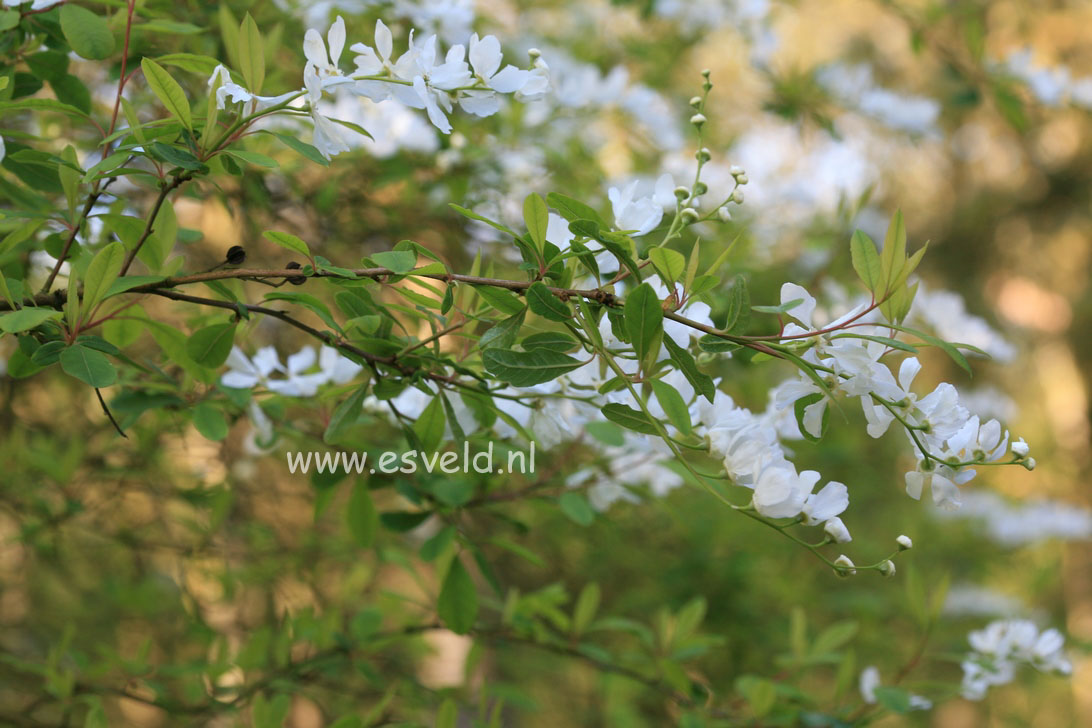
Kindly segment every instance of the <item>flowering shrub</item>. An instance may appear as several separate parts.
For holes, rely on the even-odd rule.
[[[623,696],[602,720],[619,725],[864,724],[885,713],[907,713],[1015,680],[1017,663],[1068,674],[1061,633],[1014,619],[972,633],[961,671],[909,686],[944,606],[945,589],[901,568],[913,541],[896,522],[871,522],[858,497],[958,511],[978,473],[1036,469],[1030,445],[940,377],[969,377],[985,359],[1012,357],[1011,348],[955,294],[919,286],[918,267],[930,255],[895,211],[878,245],[863,228],[844,232],[817,266],[825,275],[783,279],[774,220],[762,223],[743,194],[772,173],[767,159],[735,160],[714,140],[721,80],[713,71],[690,70],[689,102],[573,58],[577,50],[478,33],[470,2],[336,4],[310,7],[306,32],[284,8],[184,19],[170,7],[32,2],[1,13],[4,235],[0,243],[0,322],[13,392],[49,385],[70,418],[91,398],[87,421],[43,456],[30,399],[15,406],[10,477],[2,492],[21,569],[15,624],[33,625],[22,639],[4,637],[3,719],[25,725],[203,724],[301,725],[500,725],[562,698],[520,676],[521,649],[589,667]],[[856,621],[833,621],[809,638],[805,612],[741,608],[731,636],[702,624],[734,598],[682,571],[680,594],[626,606],[624,584],[605,595],[595,566],[550,580],[580,538],[608,538],[616,513],[685,491],[711,541],[731,541],[737,570],[749,549],[798,548],[776,554],[802,573],[905,579],[918,642],[887,673],[855,663]],[[901,133],[930,134],[940,112],[932,101],[875,85],[869,65],[829,65],[813,78],[834,99]],[[649,178],[616,179],[593,119],[620,112],[660,159]],[[743,27],[761,68],[768,19],[742,11],[710,20],[719,3],[651,3],[682,38],[710,21]],[[366,457],[298,474],[293,454],[322,447],[363,454],[400,447],[418,453],[413,468],[369,469]],[[437,469],[447,455],[492,453],[530,450],[534,471]],[[651,522],[623,546],[640,563],[660,547]],[[236,211],[236,236],[224,241],[200,216],[213,209]],[[59,595],[67,586],[88,613],[77,619]],[[286,476],[285,453],[297,488],[263,491]],[[737,665],[714,662],[726,649],[749,655]],[[883,466],[853,456],[879,446]]]

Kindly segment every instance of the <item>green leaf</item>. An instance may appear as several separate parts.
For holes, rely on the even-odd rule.
[[[324,166],[329,166],[329,161],[324,158],[317,148],[291,135],[266,131],[266,133],[270,133],[287,146],[311,161]]]
[[[530,335],[523,339],[520,343],[521,347],[526,351],[538,348],[543,348],[561,352],[571,351],[578,347],[578,342],[572,337],[560,332],[554,332],[542,332]]]
[[[228,426],[222,411],[209,403],[203,403],[196,406],[193,411],[192,420],[195,427],[202,436],[211,441],[221,441],[228,436]]]
[[[650,250],[648,256],[654,266],[659,273],[662,280],[668,285],[677,282],[683,274],[686,268],[686,259],[682,254],[674,250],[658,247]]]
[[[299,253],[312,260],[312,256],[308,246],[302,239],[292,234],[278,231],[265,231],[262,236],[286,249]]]
[[[900,688],[887,686],[879,686],[875,688],[874,693],[876,700],[880,705],[897,714],[906,714],[910,709],[910,694],[906,691]]]
[[[408,273],[413,270],[417,262],[417,256],[415,252],[411,250],[393,250],[373,254],[368,257],[379,266],[386,268],[397,274],[403,274]]]
[[[61,28],[66,40],[77,55],[89,60],[104,60],[114,53],[115,40],[106,19],[95,13],[81,6],[66,3],[60,8],[59,17]]]
[[[202,162],[187,149],[173,146],[156,141],[150,145],[149,150],[155,156],[163,161],[189,171],[199,170],[204,166]]]
[[[552,380],[585,364],[562,353],[544,349],[536,349],[526,352],[521,352],[491,347],[483,352],[483,361],[486,369],[503,381],[515,386],[526,387]]]
[[[150,87],[170,114],[176,118],[188,129],[192,129],[192,117],[189,103],[181,87],[162,66],[149,58],[145,57],[141,62],[143,73]]]
[[[113,365],[105,355],[100,352],[79,344],[67,348],[60,354],[59,359],[63,371],[73,377],[91,386],[98,388],[113,385],[117,380],[117,373]]]
[[[361,386],[335,408],[323,436],[323,441],[327,444],[335,444],[341,439],[347,429],[357,422],[362,413],[363,402],[367,395],[367,386]]]
[[[883,270],[881,261],[874,242],[862,231],[856,230],[851,239],[851,257],[853,266],[860,279],[873,294],[879,296],[884,295],[881,289],[883,278]]]
[[[644,412],[619,403],[609,403],[602,408],[603,415],[610,421],[627,429],[645,434],[658,435],[659,431]]]
[[[651,385],[656,398],[671,424],[675,426],[682,434],[690,434],[692,428],[689,411],[687,405],[677,390],[667,383],[661,380],[652,380]]]
[[[233,149],[226,152],[228,154],[247,163],[262,167],[274,169],[280,166],[278,162],[270,157],[260,153],[243,150]]]
[[[546,201],[548,205],[558,211],[561,216],[571,223],[578,220],[585,220],[593,222],[601,228],[609,228],[609,223],[601,217],[597,211],[584,203],[578,200],[556,192],[547,193]],[[556,243],[560,241],[550,241]]]
[[[51,309],[26,307],[16,311],[0,314],[0,329],[6,333],[16,333],[26,331],[34,328],[49,320],[59,320],[62,316],[62,312]]]
[[[509,349],[513,345],[524,322],[526,310],[522,309],[512,316],[500,321],[484,332],[479,339],[479,348],[483,350],[492,347],[503,349]]]
[[[541,253],[544,249],[544,245],[546,241],[546,234],[548,223],[548,210],[545,202],[541,196],[536,193],[531,193],[525,199],[523,207],[524,220],[531,238],[534,242],[537,250]]]
[[[749,291],[746,277],[736,276],[728,292],[728,308],[725,324],[723,328],[726,332],[741,331],[745,329],[749,321],[751,308]]]
[[[894,291],[896,281],[906,262],[906,232],[901,210],[897,210],[887,230],[881,255],[881,265],[883,277],[885,283],[884,294]]]
[[[601,591],[597,583],[592,582],[585,585],[577,599],[574,609],[572,623],[572,632],[575,637],[582,634],[592,622],[598,610],[601,598]]]
[[[254,94],[259,94],[264,81],[265,71],[265,64],[264,41],[261,33],[251,15],[247,13],[241,25],[238,38],[239,46],[239,68],[246,82],[247,89]]]
[[[379,514],[375,507],[370,491],[365,480],[361,479],[357,481],[352,490],[349,500],[346,515],[347,522],[350,532],[358,546],[365,549],[370,548],[374,542],[379,526]]]
[[[844,333],[831,336],[830,339],[847,338],[858,338],[879,343],[891,348],[913,353],[917,353],[918,349],[910,344],[888,337],[849,333]]]
[[[507,290],[492,286],[486,286],[476,286],[474,289],[487,303],[495,309],[507,315],[513,315],[525,308],[525,303],[516,295]]]
[[[571,319],[571,312],[567,303],[562,302],[542,281],[537,281],[528,288],[526,295],[527,301],[532,312],[549,320],[561,322]]]
[[[648,283],[642,283],[627,296],[624,305],[624,314],[626,331],[638,357],[644,363],[650,359],[654,362],[658,354],[663,337],[663,310],[662,305],[654,289]]]
[[[444,624],[456,634],[467,634],[474,625],[478,610],[478,598],[473,582],[457,556],[452,561],[443,581],[437,604],[437,613]]]
[[[778,305],[757,305],[751,306],[751,310],[762,313],[773,314],[784,314],[789,312],[793,309],[803,303],[804,299],[798,298],[783,303]]]
[[[683,374],[694,389],[712,403],[715,396],[715,385],[712,378],[699,370],[695,361],[689,352],[675,343],[669,336],[665,336],[663,342],[667,348],[672,361]]]
[[[458,716],[458,705],[453,699],[449,697],[442,702],[438,710],[434,724],[434,728],[456,728]]]
[[[595,512],[590,505],[585,497],[579,493],[572,491],[568,491],[560,496],[558,503],[561,510],[567,517],[577,524],[585,527],[591,525],[595,518]]]
[[[198,330],[187,339],[186,346],[187,353],[194,362],[202,366],[213,368],[221,366],[226,360],[232,348],[235,331],[235,325],[230,323],[209,326]]]
[[[207,77],[211,76],[220,61],[210,56],[182,52],[163,55],[155,59],[160,65],[169,65]],[[139,27],[147,28],[149,23]]]
[[[414,423],[413,430],[421,442],[422,449],[429,452],[435,451],[443,437],[446,421],[442,400],[437,396],[431,401]]]
[[[94,257],[88,267],[84,280],[84,307],[86,311],[91,311],[98,302],[103,300],[119,275],[125,256],[124,246],[120,241],[114,241],[102,248]]]

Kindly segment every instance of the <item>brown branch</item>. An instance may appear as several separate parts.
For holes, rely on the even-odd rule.
[[[183,173],[173,178],[169,184],[163,185],[150,213],[143,231],[135,246],[128,254],[120,271],[121,276],[125,275],[145,242],[154,230],[155,221],[163,204],[170,193],[192,177],[192,173]]]

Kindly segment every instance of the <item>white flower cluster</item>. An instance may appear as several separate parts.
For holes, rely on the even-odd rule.
[[[822,378],[828,391],[859,398],[868,424],[868,435],[879,439],[897,419],[903,426],[918,459],[918,468],[906,474],[906,492],[917,500],[928,487],[935,505],[951,510],[960,506],[960,486],[975,477],[974,463],[999,461],[1009,449],[1009,435],[995,418],[984,422],[960,404],[958,392],[951,383],[942,382],[929,394],[920,398],[910,388],[921,367],[917,357],[908,357],[900,363],[897,379],[882,359],[891,351],[884,343],[859,337],[863,336],[888,336],[891,332],[879,321],[845,330],[841,327],[849,323],[862,324],[875,318],[861,305],[820,329],[811,323],[817,301],[802,287],[788,282],[781,289],[782,306],[798,302],[787,311],[797,322],[785,325],[781,342],[806,347],[800,357],[827,375]],[[802,421],[807,434],[819,438],[829,398],[814,380],[803,373],[775,389],[775,402],[786,409],[803,397],[818,396],[817,400],[804,407]],[[1013,455],[1031,469],[1035,465],[1023,440],[1012,443]]]
[[[864,115],[872,118],[889,128],[916,134],[925,134],[935,131],[935,123],[940,113],[941,107],[937,101],[925,97],[899,93],[876,85],[873,80],[871,67],[866,64],[847,65],[835,63],[821,70],[817,77],[819,82],[845,103],[852,105]]]
[[[1010,52],[1001,65],[1001,69],[1025,83],[1037,100],[1048,106],[1059,106],[1068,100],[1075,105],[1092,110],[1092,77],[1073,78],[1070,69],[1064,66],[1048,66],[1034,64],[1032,51],[1029,47]]]
[[[291,397],[313,397],[322,386],[329,383],[344,384],[350,381],[360,373],[362,367],[340,354],[333,347],[323,346],[317,357],[314,347],[306,346],[286,359],[286,365],[282,364],[275,348],[270,346],[260,349],[252,359],[237,347],[233,347],[227,359],[229,370],[221,377],[221,384],[226,388],[251,389],[260,385],[272,392]],[[284,376],[272,379],[274,372]]]
[[[981,700],[989,688],[1009,683],[1014,679],[1017,667],[1021,664],[1029,664],[1041,671],[1049,671],[1067,675],[1072,672],[1072,666],[1064,651],[1064,637],[1055,628],[1040,632],[1034,623],[1028,620],[1015,619],[993,621],[986,628],[969,633],[968,639],[973,651],[962,662],[963,674],[962,695],[971,700]]]
[[[1001,545],[1013,547],[1037,543],[1051,539],[1068,540],[1083,540],[1092,539],[1092,512],[1084,508],[1062,502],[1043,499],[1037,499],[1018,504],[1010,503],[997,494],[989,492],[977,492],[965,495],[962,509],[944,516],[981,520],[990,538]]]
[[[472,35],[468,47],[458,43],[441,55],[438,38],[434,33],[421,41],[414,41],[414,31],[410,31],[407,51],[395,58],[392,32],[381,20],[377,20],[374,35],[374,48],[363,43],[353,44],[349,49],[355,56],[356,73],[346,75],[338,65],[347,40],[344,20],[340,15],[330,27],[325,42],[317,29],[306,31],[303,46],[307,61],[304,68],[304,85],[315,130],[314,145],[327,159],[350,148],[346,129],[325,115],[319,107],[325,92],[339,89],[380,102],[392,98],[409,107],[424,110],[435,127],[447,135],[453,129],[447,117],[456,103],[469,113],[484,117],[500,111],[499,94],[511,94],[524,101],[540,98],[550,89],[549,68],[536,51],[532,53],[533,67],[527,71],[508,64],[503,70],[500,44],[496,37]],[[259,97],[231,81],[226,69],[218,65],[209,81],[210,87],[218,81],[217,102],[222,109],[226,103],[255,103],[256,108],[268,107],[295,98],[299,91],[275,97]]]

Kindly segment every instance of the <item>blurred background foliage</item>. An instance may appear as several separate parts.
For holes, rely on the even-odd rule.
[[[915,538],[895,577],[837,578],[806,552],[688,488],[615,505],[580,526],[556,504],[582,444],[542,452],[537,476],[436,481],[383,475],[366,479],[384,519],[369,549],[346,525],[352,480],[289,474],[282,451],[318,448],[336,398],[271,404],[281,439],[272,453],[256,453],[241,404],[223,441],[209,441],[192,426],[184,402],[147,412],[113,401],[129,439],[118,439],[88,389],[57,373],[23,379],[12,372],[0,381],[0,722],[12,725],[333,725],[431,725],[458,704],[458,726],[477,720],[531,726],[774,725],[752,680],[770,680],[780,699],[813,707],[812,725],[837,725],[820,715],[859,702],[859,669],[875,664],[886,678],[911,665],[905,685],[939,702],[935,710],[883,718],[884,726],[1075,726],[1092,724],[1092,683],[1086,653],[1092,637],[1092,551],[1082,539],[1001,543],[979,519],[944,519],[903,495],[902,473],[911,466],[894,434],[862,446],[863,418],[853,409],[820,445],[798,444],[795,461],[851,486],[853,554],[886,555],[900,532]],[[411,24],[497,33],[510,55],[538,46],[554,71],[558,100],[484,120],[454,117],[455,134],[387,123],[384,134],[323,168],[259,137],[252,146],[282,163],[276,171],[251,166],[176,199],[187,270],[210,268],[238,243],[255,266],[280,267],[284,252],[260,237],[267,228],[293,231],[331,260],[348,264],[410,238],[465,272],[478,249],[501,271],[514,269],[511,251],[446,207],[450,201],[510,220],[528,192],[562,191],[605,207],[606,182],[685,169],[693,153],[687,105],[707,67],[714,83],[705,140],[717,163],[745,165],[752,182],[732,224],[702,231],[708,263],[739,234],[725,275],[747,275],[755,302],[773,303],[784,280],[835,293],[852,277],[847,240],[858,226],[879,237],[892,210],[902,207],[913,246],[932,241],[920,273],[929,290],[953,290],[1016,347],[1010,361],[976,360],[973,381],[942,356],[928,356],[926,374],[976,392],[1034,446],[1038,470],[986,469],[969,489],[996,491],[1015,502],[1044,497],[1089,506],[1090,269],[1092,118],[1078,81],[1092,74],[1092,7],[1082,2],[864,0],[564,2],[165,3],[140,3],[141,15],[190,25],[135,33],[131,58],[188,52],[227,58],[220,22],[251,12],[267,37],[269,94],[299,86],[303,31],[345,14],[351,38],[370,42],[374,17],[384,17],[403,40]],[[1076,666],[1072,682],[1028,673],[978,704],[951,697],[967,635],[994,614],[1030,615],[1066,631]],[[406,625],[430,624],[451,549],[437,548],[447,525],[475,548],[471,571],[486,624],[509,625],[463,637],[448,632],[400,633]],[[788,369],[733,359],[711,363],[737,401],[758,410]],[[940,596],[948,584],[990,590],[941,611],[923,652],[915,591]],[[594,582],[607,622],[585,641],[568,636],[576,596]],[[295,352],[305,341],[273,320],[252,320],[237,341]],[[111,100],[118,65],[71,63],[97,108]],[[378,416],[354,433],[353,446],[373,452],[406,447],[400,431]],[[147,302],[150,316],[190,327],[201,322],[178,306]],[[45,117],[38,132],[61,147],[81,131]],[[158,113],[145,86],[134,82],[130,98],[148,119]],[[906,106],[868,93],[875,87],[936,103]],[[178,73],[191,98],[203,98],[206,77]],[[396,516],[420,507],[441,511],[423,524]],[[24,252],[0,260],[5,270],[33,265]],[[704,619],[672,643],[668,634],[703,611]],[[20,128],[3,118],[9,153]],[[118,3],[89,6],[113,14]]]

